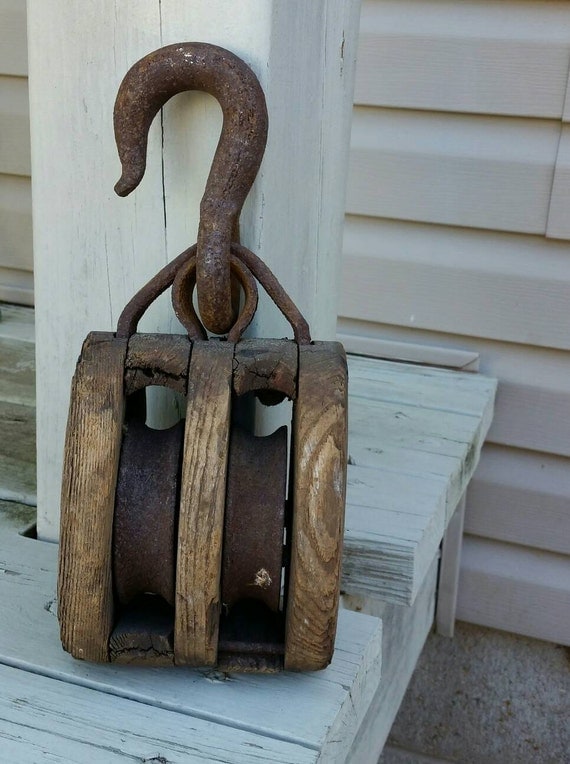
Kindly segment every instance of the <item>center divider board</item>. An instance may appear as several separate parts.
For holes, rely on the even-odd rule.
[[[3,611],[10,614],[10,618],[0,620],[0,663],[107,694],[136,701],[132,716],[143,712],[145,705],[176,712],[182,724],[194,725],[197,718],[229,727],[231,732],[243,730],[310,749],[326,763],[343,762],[380,681],[382,630],[378,619],[347,611],[340,611],[335,653],[332,664],[322,672],[266,675],[225,675],[215,671],[182,667],[148,669],[130,666],[100,665],[75,660],[63,652],[59,640],[55,598],[57,546],[19,536],[5,530],[0,536],[0,597]]]

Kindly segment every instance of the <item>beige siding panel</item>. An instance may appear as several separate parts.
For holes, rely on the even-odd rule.
[[[566,3],[530,3],[525,1],[481,2],[468,1],[428,2],[424,0],[370,0],[363,2],[355,88],[355,103],[360,104],[403,108],[556,118],[562,115],[570,53],[570,6]]]
[[[26,78],[0,76],[0,173],[29,176],[31,171],[30,162],[30,146],[29,123],[28,90]]]
[[[555,121],[475,116],[355,107],[353,120],[347,194],[347,211],[354,214],[509,231],[544,234],[561,125]]]
[[[0,302],[4,302],[32,306],[34,302],[33,283],[33,274],[25,271],[5,268],[0,265]]]
[[[513,545],[466,536],[463,545],[456,618],[465,621],[559,643],[570,646],[570,557]]]
[[[339,331],[347,350],[374,355],[375,340],[419,344],[433,347],[478,352],[480,372],[499,379],[494,419],[487,439],[494,443],[526,449],[570,456],[570,353],[522,345],[515,345],[483,339],[424,331],[345,318],[340,318]]]
[[[0,0],[0,74],[20,76],[27,76],[26,11],[26,0]]]
[[[467,509],[465,521],[465,532],[470,534],[570,555],[570,459],[532,452],[510,449],[489,444],[484,447],[479,465],[467,491]]]
[[[29,271],[33,270],[31,207],[31,184],[29,178],[13,176],[0,175],[0,267],[4,267]]]
[[[343,284],[340,309],[342,316],[445,332],[452,327],[455,332],[467,335],[570,350],[568,311],[570,303],[570,245],[546,241],[541,237],[529,237],[373,219],[349,217],[346,224],[344,241]]]

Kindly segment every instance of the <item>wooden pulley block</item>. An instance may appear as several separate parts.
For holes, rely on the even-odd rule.
[[[346,464],[346,363],[342,347],[336,343],[297,344],[288,340],[191,341],[182,336],[134,335],[127,341],[105,333],[93,333],[86,339],[73,381],[65,453],[59,582],[59,611],[63,648],[85,660],[218,666],[229,671],[315,670],[326,666],[332,657],[339,595]],[[185,419],[167,430],[152,431],[145,424],[140,395],[146,386],[160,384],[186,396]],[[293,401],[289,446],[285,427],[266,437],[256,437],[241,416],[242,402],[252,395],[272,403],[287,397]]]
[[[115,130],[124,172],[116,192],[128,194],[143,177],[147,131],[154,115],[169,97],[184,89],[203,89],[219,98],[224,111],[224,127],[205,194],[198,243],[164,267],[128,304],[119,318],[116,333],[90,333],[84,343],[72,384],[63,468],[58,599],[62,646],[77,658],[91,661],[163,665],[216,666],[227,671],[318,670],[332,659],[339,600],[347,457],[347,365],[342,345],[332,342],[312,342],[307,323],[263,261],[236,241],[238,214],[261,161],[267,128],[264,95],[250,68],[227,51],[200,43],[183,43],[155,51],[133,67],[121,85],[115,109]],[[295,340],[241,339],[257,307],[258,281],[292,325]],[[137,323],[153,300],[171,286],[174,310],[188,336],[137,334]],[[151,428],[146,418],[147,390],[154,385],[171,389],[179,414],[178,421],[162,431]],[[256,419],[262,408],[288,399],[289,424],[262,438],[256,434]],[[204,327],[192,302],[195,286]],[[207,330],[225,336],[207,340]],[[236,311],[240,289],[243,297],[241,311]]]

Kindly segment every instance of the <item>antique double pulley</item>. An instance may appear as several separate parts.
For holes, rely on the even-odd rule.
[[[217,96],[223,109],[224,125],[202,202],[198,242],[162,269],[124,308],[115,332],[93,332],[86,338],[73,380],[64,458],[58,598],[62,644],[75,657],[87,660],[219,667],[231,671],[317,670],[326,666],[332,658],[338,607],[347,457],[347,378],[345,352],[339,343],[311,342],[308,325],[265,264],[237,240],[239,213],[262,159],[268,129],[265,99],[256,77],[242,61],[224,49],[201,43],[183,43],[160,49],[135,64],[122,82],[115,106],[115,134],[124,172],[115,190],[122,196],[135,189],[144,174],[148,128],[159,109],[174,93],[198,88]],[[241,338],[257,307],[258,281],[292,325],[294,340]],[[187,335],[137,334],[138,321],[151,302],[170,286],[174,310]],[[181,420],[165,430],[152,429],[146,422],[147,391],[150,386],[168,387],[178,396]],[[291,424],[263,437],[255,435],[255,407],[280,403],[292,400]],[[192,303],[197,291],[200,319]],[[208,339],[207,330],[222,337]]]

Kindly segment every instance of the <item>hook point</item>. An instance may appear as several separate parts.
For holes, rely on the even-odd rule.
[[[125,197],[131,193],[134,188],[133,184],[128,181],[123,175],[114,186],[114,190],[117,195],[121,197]]]

